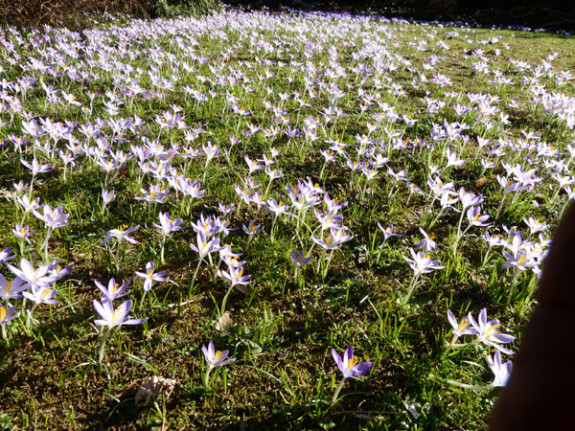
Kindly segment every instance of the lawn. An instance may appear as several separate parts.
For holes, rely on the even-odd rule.
[[[533,297],[555,226],[575,194],[573,168],[575,153],[575,36],[511,29],[483,29],[446,23],[415,23],[375,16],[285,11],[274,13],[226,10],[200,19],[122,20],[75,32],[62,28],[22,29],[4,27],[0,34],[0,323],[0,429],[138,430],[243,429],[484,430],[500,386],[504,385],[534,303]]]

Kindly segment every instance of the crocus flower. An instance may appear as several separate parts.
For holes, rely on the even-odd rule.
[[[102,246],[106,245],[112,237],[117,238],[119,242],[127,241],[133,244],[137,244],[139,242],[128,235],[139,229],[140,225],[135,226],[127,229],[127,225],[123,225],[116,229],[111,230],[106,233],[104,241],[102,242]]]
[[[75,264],[70,264],[64,267],[60,265],[59,265],[57,260],[55,260],[50,264],[49,275],[49,276],[53,278],[55,282],[56,281],[57,281],[69,274],[74,265]]]
[[[103,319],[97,319],[93,322],[99,326],[106,326],[111,329],[117,326],[126,325],[136,325],[145,322],[148,318],[140,319],[132,319],[127,316],[131,309],[132,305],[131,299],[123,303],[115,309],[111,301],[104,299],[101,303],[95,299],[93,303],[94,308]]]
[[[60,301],[53,299],[56,295],[58,291],[47,286],[32,286],[31,291],[23,291],[23,296],[29,299],[37,304],[55,304]]]
[[[263,226],[261,225],[256,224],[255,220],[251,220],[248,227],[242,224],[242,229],[246,234],[251,236],[255,235],[260,232],[263,228]]]
[[[209,237],[216,234],[218,231],[218,227],[215,221],[210,217],[205,218],[203,214],[201,214],[199,219],[196,223],[192,222],[191,226],[197,233],[201,232],[205,234],[205,237]]]
[[[404,258],[408,263],[410,267],[414,272],[416,276],[432,272],[436,270],[445,268],[445,266],[440,266],[440,260],[433,260],[421,252],[415,253],[411,247],[410,252],[413,258],[414,259],[410,259],[404,256]]]
[[[28,212],[33,211],[40,207],[40,199],[38,198],[31,200],[29,196],[28,195],[25,195],[21,196],[17,196],[16,201],[24,208],[25,212]]]
[[[492,224],[490,223],[486,223],[489,218],[489,215],[482,215],[478,206],[471,206],[467,211],[467,216],[470,226],[486,227]]]
[[[113,201],[116,195],[114,190],[109,191],[107,190],[102,190],[102,192],[101,194],[104,205],[108,204],[112,201]]]
[[[68,224],[68,219],[70,215],[63,212],[63,208],[64,207],[60,206],[54,209],[51,208],[50,205],[44,205],[42,209],[43,213],[42,214],[35,210],[33,212],[36,217],[41,220],[44,221],[46,226],[53,229],[55,228],[67,226]]]
[[[32,171],[32,175],[35,176],[39,173],[46,173],[51,171],[51,166],[52,165],[48,164],[41,165],[35,157],[32,162],[33,163],[30,163],[22,159],[21,158],[21,163],[26,167]]]
[[[5,307],[7,306],[0,305],[0,324],[5,324],[10,321],[18,317],[20,313],[16,313],[15,311],[15,307],[14,306],[10,307]]]
[[[124,290],[130,285],[130,281],[125,282],[121,285],[116,282],[115,278],[111,278],[106,287],[97,280],[94,280],[94,283],[99,290],[103,293],[104,298],[110,301],[120,298],[130,293],[129,291]]]
[[[172,232],[180,231],[185,228],[181,226],[183,219],[181,218],[176,220],[172,220],[168,212],[163,213],[159,211],[159,218],[160,224],[152,223],[154,227],[160,230],[163,236],[166,237]]]
[[[392,224],[384,228],[378,221],[377,225],[384,235],[384,241],[387,241],[389,238],[402,236],[402,234],[395,233],[394,229],[395,229],[393,224],[392,226]]]
[[[210,341],[207,348],[205,345],[202,345],[202,350],[205,359],[208,363],[211,368],[218,366],[222,366],[234,362],[237,358],[232,358],[226,359],[229,353],[229,350],[220,351],[215,349],[213,341]]]
[[[234,208],[232,204],[228,204],[218,203],[218,209],[224,216],[232,214],[234,212]]]
[[[268,212],[272,214],[276,217],[282,214],[293,215],[293,214],[288,212],[288,210],[290,206],[285,204],[282,202],[277,202],[273,199],[269,199],[264,202],[264,209]]]
[[[537,266],[537,264],[532,257],[528,255],[525,251],[519,251],[515,254],[508,252],[505,250],[501,253],[503,253],[504,257],[508,259],[503,265],[503,268],[506,269],[513,267],[519,270],[524,270],[528,268],[533,268]]]
[[[290,257],[293,263],[298,267],[300,267],[306,265],[311,261],[311,257],[304,257],[304,254],[301,250],[297,255],[294,249],[290,250]]]
[[[470,326],[470,313],[459,322],[456,319],[452,312],[448,309],[447,314],[448,320],[451,325],[453,329],[453,335],[457,337],[469,334],[478,335],[478,331],[474,328]]]
[[[155,272],[155,266],[154,262],[148,262],[146,265],[146,272],[144,273],[136,271],[135,273],[136,275],[145,279],[143,286],[144,291],[148,291],[152,289],[153,282],[162,282],[166,281],[167,277],[167,272]]]
[[[508,380],[511,374],[512,368],[512,364],[510,361],[502,363],[501,359],[501,355],[499,351],[496,351],[492,357],[488,356],[487,359],[489,365],[491,369],[494,374],[494,379],[490,386],[497,387],[502,387],[506,386]]]
[[[461,187],[458,194],[462,205],[463,206],[462,211],[465,211],[468,207],[480,205],[484,200],[482,195],[477,196],[472,192],[466,192],[464,188]]]
[[[531,217],[527,219],[525,218],[523,219],[526,224],[529,228],[532,235],[538,232],[542,232],[548,229],[549,229],[549,225],[541,222],[541,221],[532,217]]]
[[[51,276],[45,276],[51,268],[51,264],[45,265],[41,265],[36,269],[27,259],[23,258],[20,262],[20,269],[10,264],[6,264],[11,272],[26,282],[26,287],[32,287],[43,286],[52,284],[55,279]]]
[[[18,193],[20,196],[26,190],[29,188],[29,185],[23,182],[25,181],[21,180],[17,183],[13,183],[13,186],[17,194]]]
[[[507,354],[513,354],[513,352],[499,345],[498,343],[507,344],[514,341],[515,337],[507,334],[502,334],[499,329],[500,324],[499,320],[494,319],[494,320],[487,321],[487,311],[484,307],[480,312],[477,322],[470,314],[469,317],[470,323],[477,332],[480,341],[486,345],[493,346],[498,350]]]
[[[12,249],[12,247],[9,247],[1,251],[0,252],[0,264],[2,264],[11,260],[17,256],[14,254],[11,255]]]
[[[336,229],[341,228],[340,222],[343,220],[343,216],[337,214],[337,210],[327,210],[323,213],[314,209],[314,214],[317,220],[320,224],[322,230],[332,229]]]
[[[344,352],[343,358],[338,354],[336,350],[332,348],[331,352],[332,356],[336,363],[339,369],[343,374],[344,379],[351,377],[367,374],[370,370],[372,366],[372,363],[368,361],[360,363],[359,362],[358,358],[353,355],[353,349],[350,345]]]
[[[344,227],[339,229],[335,228],[331,228],[329,234],[325,238],[325,240],[312,236],[312,240],[326,250],[333,250],[338,248],[344,243],[350,241],[353,237],[353,235],[347,233],[350,231]]]
[[[12,229],[12,233],[18,238],[23,239],[27,239],[35,233],[35,231],[30,231],[30,229],[28,225],[23,226],[19,224],[16,224],[14,228]]]
[[[419,230],[424,237],[424,239],[416,244],[416,247],[419,247],[426,251],[432,251],[437,249],[438,247],[436,242],[434,241],[436,237],[435,233],[432,232],[428,235],[423,228],[420,227]]]
[[[199,254],[201,260],[210,253],[219,251],[221,247],[219,246],[220,242],[219,238],[215,238],[209,241],[208,242],[206,238],[206,234],[202,231],[197,231],[197,246],[193,244],[190,244],[190,248]]]
[[[23,284],[23,280],[19,277],[14,278],[14,280],[10,281],[5,278],[1,273],[0,275],[0,298],[7,302],[8,302],[12,299],[17,299],[22,297],[21,292],[27,289],[27,285]]]
[[[221,271],[221,275],[229,281],[231,282],[232,286],[239,285],[245,285],[249,284],[249,280],[251,277],[251,275],[244,275],[243,267],[239,266],[235,267],[229,266],[227,271]]]

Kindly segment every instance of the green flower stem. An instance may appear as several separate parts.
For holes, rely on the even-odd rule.
[[[48,247],[49,239],[51,235],[52,231],[52,228],[48,226],[45,238],[42,246],[44,253],[44,260],[47,264],[48,262]]]
[[[101,338],[101,342],[99,351],[98,360],[99,363],[102,363],[105,355],[107,340],[111,332],[111,330],[108,326],[105,331],[103,333]]]
[[[2,333],[2,337],[5,342],[7,343],[9,342],[7,334],[7,328],[6,330],[7,323],[5,323],[0,325],[2,329],[1,328]]]
[[[201,258],[200,258],[198,262],[194,273],[190,283],[188,287],[188,296],[191,296],[192,292],[197,276],[200,266],[204,259],[203,257]]]
[[[210,364],[208,364],[208,367],[205,373],[204,378],[204,386],[206,390],[209,390],[210,378],[210,374],[214,367]]]
[[[233,290],[234,284],[231,284],[226,293],[222,301],[222,304],[220,310],[220,315],[223,315],[225,311],[225,306],[226,308],[228,298],[232,290]]]
[[[417,286],[417,282],[420,276],[419,273],[418,275],[414,275],[411,281],[406,295],[402,301],[401,301],[403,305],[407,304],[409,301],[414,291]]]
[[[340,393],[344,385],[346,379],[344,378],[343,378],[336,389],[332,398],[331,403],[332,406],[335,405],[338,399]]]

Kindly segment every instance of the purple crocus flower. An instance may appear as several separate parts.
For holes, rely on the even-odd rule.
[[[394,229],[394,225],[392,224],[384,228],[378,221],[377,225],[384,235],[384,241],[387,241],[389,238],[394,237],[399,237],[403,235],[401,234],[395,233]]]
[[[74,265],[75,264],[70,264],[64,267],[60,265],[59,265],[57,260],[54,260],[50,265],[49,274],[48,272],[49,276],[53,277],[55,282],[63,278],[69,274],[72,269]]]
[[[182,217],[176,220],[172,220],[168,212],[163,213],[159,211],[159,218],[160,224],[152,223],[154,227],[160,230],[163,236],[167,237],[170,233],[182,230],[184,227],[179,225],[181,225],[183,221]]]
[[[102,190],[101,194],[104,205],[108,204],[113,201],[116,195],[114,190],[109,191],[107,190]]]
[[[478,206],[471,206],[467,211],[467,216],[470,226],[486,227],[492,224],[487,222],[490,216],[486,215],[482,215]]]
[[[470,314],[469,317],[470,323],[477,331],[479,339],[483,343],[494,347],[501,352],[508,354],[513,354],[513,352],[499,345],[498,343],[507,344],[514,341],[515,337],[507,334],[502,334],[500,331],[500,321],[495,319],[493,320],[487,321],[487,311],[484,307],[480,312],[477,322]]]
[[[235,361],[237,358],[232,358],[226,359],[229,353],[229,350],[220,351],[215,349],[213,341],[210,341],[207,348],[205,345],[202,345],[202,349],[205,359],[208,363],[210,368],[226,365]]]
[[[144,291],[148,291],[152,289],[153,282],[165,282],[168,274],[167,272],[155,272],[155,266],[154,262],[148,262],[146,265],[146,272],[140,272],[136,271],[135,273],[136,275],[145,279],[143,286]]]
[[[260,232],[263,228],[263,226],[261,225],[256,224],[255,220],[251,220],[249,223],[249,227],[242,224],[242,229],[246,234],[251,236],[255,235]]]
[[[311,257],[304,257],[304,254],[301,250],[300,252],[296,254],[295,250],[292,249],[290,252],[290,256],[293,263],[298,267],[300,267],[306,265],[311,261]]]
[[[487,359],[489,365],[491,369],[494,374],[494,379],[490,386],[497,387],[502,387],[506,386],[512,371],[512,364],[510,361],[502,363],[501,359],[501,355],[499,351],[496,351],[493,357],[488,356]]]
[[[28,287],[46,286],[52,284],[56,279],[52,276],[45,275],[52,269],[52,264],[44,265],[40,265],[37,269],[32,265],[29,260],[22,258],[20,262],[20,269],[10,264],[6,264],[11,272],[26,282],[25,286]]]
[[[338,248],[344,243],[350,241],[353,237],[353,235],[349,233],[349,229],[343,227],[338,229],[336,228],[331,228],[329,234],[325,238],[325,240],[312,236],[312,240],[326,250],[333,250]]]
[[[20,277],[17,277],[12,280],[8,280],[0,273],[0,298],[7,302],[8,302],[12,299],[17,299],[23,297],[20,293],[26,290],[28,286],[26,285]]]
[[[12,247],[9,247],[1,251],[0,252],[0,264],[2,264],[11,260],[17,256],[14,254],[11,255],[12,249]]]
[[[35,231],[30,231],[30,229],[28,225],[23,226],[19,224],[16,224],[14,228],[12,229],[12,233],[18,238],[26,240],[27,239],[35,233]]]
[[[419,247],[428,252],[431,251],[436,250],[438,247],[436,242],[435,241],[436,237],[435,233],[432,232],[428,235],[422,227],[419,227],[419,231],[420,231],[424,238],[424,239],[416,244],[416,247]]]
[[[372,366],[372,363],[368,361],[360,363],[358,363],[358,358],[353,355],[353,349],[350,345],[344,352],[343,358],[339,355],[335,349],[331,349],[332,356],[336,363],[339,369],[343,374],[344,379],[351,377],[367,374],[370,370]]]
[[[411,247],[410,252],[413,258],[414,259],[410,259],[404,256],[404,258],[408,263],[410,267],[414,272],[415,276],[420,276],[418,275],[429,273],[435,270],[443,269],[446,266],[440,266],[440,260],[432,260],[429,256],[425,255],[421,252],[416,253]]]
[[[111,278],[106,287],[97,280],[94,280],[94,283],[99,290],[103,293],[104,298],[110,301],[120,298],[130,293],[129,291],[124,290],[130,285],[130,281],[126,282],[121,285],[116,282],[115,278]]]
[[[10,307],[8,307],[0,305],[0,324],[5,324],[10,321],[18,317],[20,313],[16,313],[15,311],[15,307],[14,306]]]
[[[456,319],[452,312],[448,309],[447,314],[448,320],[451,325],[453,329],[453,335],[457,337],[464,335],[478,335],[478,331],[470,326],[470,313],[459,322]]]
[[[221,275],[230,282],[232,286],[241,285],[245,285],[249,284],[249,280],[251,277],[251,275],[244,275],[244,270],[242,266],[233,267],[235,266],[229,266],[227,271],[221,271]]]
[[[132,301],[130,300],[123,303],[115,309],[111,301],[104,299],[101,303],[95,299],[93,303],[94,308],[103,319],[97,319],[93,322],[99,326],[106,326],[110,329],[122,325],[136,325],[145,322],[148,318],[140,319],[132,319],[127,316],[132,307]]]
[[[48,164],[41,165],[35,157],[32,162],[33,163],[30,163],[22,159],[21,158],[21,163],[30,170],[32,171],[32,175],[35,176],[39,173],[46,173],[51,171],[51,166],[52,165]]]
[[[219,238],[215,238],[211,240],[207,241],[206,234],[202,231],[198,231],[197,236],[197,246],[193,244],[190,244],[190,248],[194,251],[198,253],[201,260],[210,253],[219,251],[221,249],[220,242]]]
[[[56,295],[58,291],[47,286],[32,286],[31,291],[23,291],[23,296],[37,304],[55,304],[60,301],[53,299]]]
[[[464,188],[461,187],[458,194],[462,205],[463,206],[462,211],[464,211],[468,208],[472,206],[477,206],[483,203],[484,199],[482,195],[477,196],[472,192],[466,192]]]
[[[127,241],[133,244],[137,244],[139,242],[128,235],[132,233],[139,229],[140,225],[135,226],[130,228],[126,228],[128,227],[124,225],[116,229],[111,230],[106,233],[104,241],[102,242],[102,246],[106,245],[110,240],[113,237],[117,238],[119,242]]]

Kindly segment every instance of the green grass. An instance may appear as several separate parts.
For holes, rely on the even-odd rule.
[[[540,84],[547,92],[574,98],[573,78],[555,79],[561,72],[575,74],[574,37],[517,31],[462,28],[360,19],[344,15],[252,14],[226,12],[202,19],[135,21],[76,34],[57,29],[4,32],[15,48],[0,54],[0,78],[12,83],[28,75],[39,82],[25,94],[7,86],[7,96],[19,98],[23,110],[8,102],[1,114],[0,183],[0,250],[12,245],[18,258],[9,262],[18,268],[21,257],[39,265],[57,259],[61,265],[75,264],[70,274],[56,283],[58,304],[37,306],[29,330],[25,323],[30,301],[12,300],[21,316],[6,324],[0,360],[0,429],[362,429],[483,429],[498,395],[486,359],[495,349],[478,343],[450,349],[451,329],[446,316],[448,308],[458,319],[487,307],[489,318],[499,318],[503,331],[518,337],[510,349],[517,351],[532,304],[537,275],[531,271],[505,270],[501,246],[489,250],[479,227],[470,227],[453,253],[460,213],[449,209],[441,213],[427,181],[432,176],[485,197],[481,209],[494,223],[490,230],[507,238],[502,226],[517,226],[529,235],[524,219],[532,216],[551,225],[551,234],[568,199],[548,163],[553,160],[565,160],[565,175],[572,175],[572,162],[567,149],[575,136],[566,121],[534,102],[533,85]],[[324,252],[311,236],[327,239],[311,209],[276,218],[258,205],[242,203],[234,188],[250,177],[258,180],[263,197],[292,205],[285,186],[308,180],[347,205],[338,212],[354,238],[332,252]],[[40,149],[47,143],[65,151],[71,136],[42,137],[18,150],[9,137],[27,135],[22,126],[28,113],[36,118],[77,122],[72,133],[84,150],[98,146],[79,131],[88,122],[139,116],[144,125],[117,133],[109,125],[102,127],[112,150],[133,154],[126,166],[107,175],[100,167],[98,154],[79,151],[75,166],[65,167],[59,155]],[[206,257],[202,264],[188,245],[197,243],[191,224],[203,214],[229,220],[230,233],[220,240],[240,256],[251,282],[240,289],[231,287]],[[132,282],[128,297],[135,304],[130,315],[148,322],[112,331],[102,363],[97,360],[103,334],[91,301],[102,299],[93,281],[107,282],[111,278]],[[70,214],[68,226],[53,229],[46,262],[41,247],[46,234],[45,223],[19,206],[12,183],[31,180],[31,173],[20,161],[35,158],[52,165],[52,172],[35,175],[32,197]],[[164,154],[153,162],[170,159],[174,172],[200,183],[204,198],[185,197],[165,178],[143,173],[131,149],[147,141],[158,139]],[[439,249],[428,254],[446,268],[417,277],[412,298],[404,299],[414,275],[404,259],[422,238],[419,227],[435,234]],[[536,169],[542,179],[532,189],[507,196],[495,221],[504,194],[495,176],[507,174],[502,162]],[[374,363],[367,376],[347,379],[337,404],[330,401],[342,377],[329,350],[343,351],[351,344],[359,360]],[[360,170],[352,171],[342,154],[328,163],[319,152],[339,140],[351,161],[367,161],[366,149],[389,159],[370,181]],[[133,403],[138,388],[154,375],[177,380],[170,398],[159,395],[145,407]],[[208,367],[200,348],[211,340],[237,361],[211,371],[209,387],[202,382]],[[165,244],[165,263],[161,264],[160,235],[155,227],[159,210],[183,219],[187,229],[170,234]],[[142,279],[133,275],[151,261],[170,278],[143,296]],[[284,176],[271,181],[262,170],[250,174],[244,156],[260,160],[264,153]],[[82,107],[48,103],[40,82],[75,95]],[[141,226],[133,235],[139,244],[110,242],[101,246],[107,231],[123,226]],[[163,204],[135,200],[152,185],[163,185],[170,193]],[[434,139],[434,129],[447,123],[466,124],[463,137]],[[155,117],[176,107],[186,128],[161,128]],[[201,149],[210,142],[219,146],[221,154],[207,163],[205,157],[183,157],[183,149]],[[10,230],[23,219],[36,233],[23,248]],[[472,99],[476,93],[496,97],[494,114],[479,112]],[[296,272],[289,255],[292,249],[313,258]],[[266,136],[266,128],[298,128],[303,135],[291,140],[284,132]],[[40,59],[59,73],[55,75],[26,67],[30,59]],[[125,93],[131,78],[150,93],[133,97]],[[107,112],[108,91],[122,100],[116,116]],[[446,167],[446,150],[455,151],[466,165]],[[251,239],[241,229],[253,219],[263,230]],[[405,182],[394,178],[404,168],[408,179],[423,192],[411,193]],[[385,241],[377,222],[404,235]],[[312,117],[317,119],[317,141],[304,137]],[[103,208],[101,190],[115,190],[116,198]],[[227,217],[218,212],[220,202],[240,209]],[[483,49],[488,73],[479,72],[477,49]],[[251,115],[241,116],[232,109],[234,96]],[[535,133],[534,148],[522,147],[527,132]],[[435,112],[427,112],[430,99],[446,103]],[[544,142],[559,149],[558,155],[544,155]],[[345,113],[326,120],[325,111],[335,107]],[[186,86],[209,98],[204,102],[193,99]],[[440,58],[432,71],[424,68],[433,54]],[[433,83],[438,74],[449,77],[451,85]],[[493,84],[494,69],[510,82]],[[265,129],[250,137],[244,132],[252,125]],[[459,115],[452,105],[466,105],[472,111]],[[389,108],[399,116],[397,121],[381,117]],[[494,154],[498,141],[505,146],[502,158]],[[542,61],[557,52],[547,72]],[[171,89],[163,89],[157,78],[171,81]],[[4,264],[0,271],[8,280],[14,277]],[[357,140],[364,134],[375,141],[366,145]],[[406,127],[402,114],[418,121]],[[525,158],[541,153],[532,166]],[[492,140],[481,149],[478,137]],[[494,168],[483,168],[484,160],[494,161]],[[498,112],[508,115],[509,125],[502,122]],[[88,91],[100,93],[91,104]],[[370,105],[361,92],[374,95]],[[206,133],[192,133],[201,123]]]

